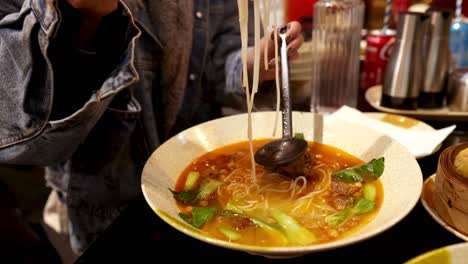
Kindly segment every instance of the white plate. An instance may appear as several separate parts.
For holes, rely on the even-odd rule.
[[[444,228],[456,236],[463,240],[468,241],[468,236],[460,232],[451,226],[442,219],[437,213],[434,209],[432,199],[434,192],[435,174],[425,180],[421,197],[421,201],[424,207],[431,217]]]
[[[419,131],[434,131],[435,129],[431,126],[424,122],[413,118],[400,115],[386,113],[376,112],[366,112],[365,115],[380,121],[386,122],[396,126],[410,130]],[[435,153],[441,148],[441,144],[439,144],[432,153],[425,155],[418,155],[414,157],[418,159],[426,157]]]
[[[378,85],[368,89],[365,94],[365,97],[367,101],[371,106],[380,111],[390,113],[415,117],[422,119],[430,120],[449,121],[468,121],[468,112],[461,112],[451,111],[446,107],[438,109],[428,109],[406,110],[384,107],[380,105],[382,93],[382,85]]]
[[[460,243],[453,245],[444,247],[434,250],[430,251],[412,259],[405,264],[468,264],[468,243]]]

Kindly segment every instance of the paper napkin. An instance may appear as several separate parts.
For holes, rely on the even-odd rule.
[[[443,142],[444,140],[456,127],[455,125],[441,129],[435,130],[424,131],[396,126],[389,123],[378,120],[368,116],[356,109],[346,106],[344,106],[332,114],[325,117],[325,125],[343,121],[360,124],[387,135],[397,141],[404,146],[416,157],[421,157],[429,155],[433,153],[439,144]]]

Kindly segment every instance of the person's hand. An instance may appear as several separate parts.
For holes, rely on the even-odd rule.
[[[260,83],[264,81],[275,80],[275,59],[274,37],[273,33],[269,34],[268,33],[261,39],[260,48],[260,69],[259,73],[260,79]],[[288,46],[288,55],[290,61],[297,59],[299,55],[298,52],[299,47],[303,44],[304,40],[302,33],[301,35],[302,29],[300,23],[294,21],[289,23],[288,24],[287,38]],[[250,47],[248,54],[247,64],[248,63],[249,78],[252,79],[253,75],[254,63],[254,49]],[[264,62],[264,50],[266,45],[268,45],[268,55],[269,69],[265,71]],[[281,45],[281,40],[278,35],[278,49]],[[278,58],[279,60],[279,53]]]
[[[80,27],[75,44],[79,47],[85,46],[88,43],[93,40],[102,18],[116,10],[118,7],[119,0],[67,0],[68,3],[75,9],[79,11],[81,17],[80,22]]]

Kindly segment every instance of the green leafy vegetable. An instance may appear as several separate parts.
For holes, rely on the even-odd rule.
[[[197,182],[200,176],[200,173],[195,171],[190,171],[188,175],[185,182],[184,190],[190,190],[194,189]]]
[[[242,237],[241,234],[229,228],[221,227],[219,227],[218,230],[230,240],[228,241],[234,241],[240,239]]]
[[[230,201],[231,202],[228,202],[226,206],[225,211],[231,212],[231,213],[240,215],[250,219],[253,223],[262,228],[267,229],[276,229],[273,226],[261,220],[254,217],[248,215],[242,210],[235,205]],[[278,231],[280,230],[275,230]]]
[[[179,217],[186,222],[191,225],[193,224],[192,219],[192,217],[190,215],[182,213],[179,213]]]
[[[351,210],[347,209],[346,209],[341,212],[326,217],[325,220],[327,223],[333,226],[337,226],[342,223],[346,222],[352,216],[351,214]]]
[[[305,138],[304,133],[295,133],[294,137],[300,139],[304,140]]]
[[[368,163],[360,166],[350,168],[334,173],[333,176],[338,180],[349,183],[356,182],[371,182],[376,180],[383,174],[384,168],[384,159],[382,156],[381,158],[372,160]]]
[[[351,209],[352,213],[355,214],[363,214],[371,212],[375,207],[375,203],[365,198],[360,198],[356,203]]]
[[[215,207],[193,207],[192,210],[192,217],[193,223],[192,225],[197,228],[199,228],[204,224],[213,218],[213,217],[217,212],[217,208]]]
[[[216,191],[217,191],[218,187],[222,185],[223,183],[220,181],[215,180],[210,178],[206,178],[201,184],[199,189],[198,196],[197,196],[199,200],[205,199],[210,195]]]
[[[233,212],[237,214],[245,215],[245,213],[239,208],[232,203],[230,202],[228,202],[226,206],[225,210]]]
[[[325,220],[327,223],[333,226],[337,226],[342,224],[349,220],[351,217],[355,215],[368,213],[375,209],[375,203],[372,201],[365,198],[360,198],[354,205],[352,208],[348,208],[338,213],[326,217]]]
[[[374,202],[376,198],[377,192],[376,188],[373,183],[368,183],[364,185],[363,190],[363,194],[364,198],[368,199],[369,200]]]
[[[263,229],[267,232],[279,238],[283,239],[283,243],[287,243],[287,240],[282,231],[281,228],[271,224],[269,224],[257,218],[248,215],[242,210],[235,205],[234,205],[232,201],[228,202],[224,211],[226,214],[237,215],[235,214],[245,217],[249,219],[257,226]]]
[[[215,207],[193,207],[192,210],[192,214],[191,216],[187,214],[181,213],[179,213],[179,217],[186,222],[191,225],[197,228],[199,228],[204,224],[213,218],[214,216],[217,212],[217,208]]]
[[[175,199],[184,203],[185,204],[193,204],[197,202],[198,200],[198,193],[195,191],[188,190],[186,191],[176,192],[170,189],[169,189],[172,193]]]
[[[277,209],[271,209],[271,215],[278,223],[291,244],[307,245],[313,243],[317,241],[317,239],[313,233],[309,230],[300,224],[293,218]]]
[[[184,203],[188,205],[192,205],[201,200],[205,199],[217,190],[218,187],[222,185],[222,182],[210,178],[206,178],[201,184],[198,190],[186,190],[179,192],[174,191],[170,189],[169,189],[172,193],[175,199]]]

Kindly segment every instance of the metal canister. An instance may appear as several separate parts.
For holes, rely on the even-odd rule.
[[[462,68],[456,70],[450,75],[448,89],[448,98],[447,96],[448,105],[451,111],[463,111],[468,112],[468,68]]]
[[[396,42],[386,69],[381,102],[381,106],[399,109],[416,109],[419,92],[422,81],[422,64],[423,38],[425,21],[429,16],[419,13],[406,12],[400,14],[400,19],[398,23]]]
[[[418,100],[418,107],[423,108],[439,108],[443,106],[445,95],[445,89],[447,82],[448,73],[450,65],[450,60],[449,37],[450,31],[451,15],[449,12],[439,11],[428,11],[429,18],[425,29],[427,29],[424,38],[424,52],[423,56],[424,60],[423,75],[423,79],[421,89]]]
[[[363,66],[362,89],[366,90],[371,87],[383,83],[385,71],[391,52],[395,42],[396,31],[388,29],[389,30],[374,30],[369,32],[366,39],[367,45],[366,44],[365,60]]]

